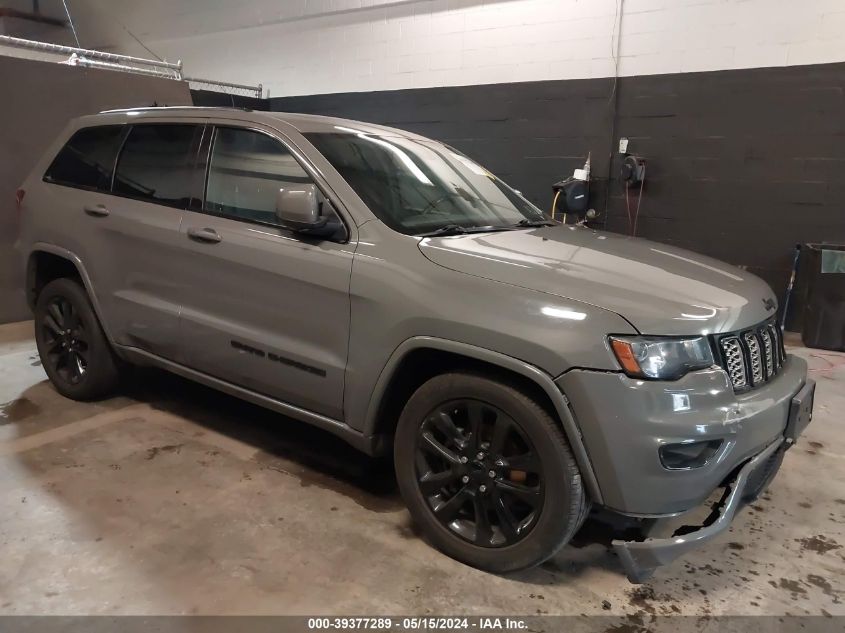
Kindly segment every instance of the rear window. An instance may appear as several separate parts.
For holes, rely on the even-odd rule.
[[[71,186],[89,189],[109,190],[114,162],[121,140],[124,129],[122,125],[112,125],[86,128],[77,131],[65,145],[53,161],[43,177],[45,181]]]
[[[192,172],[194,168],[193,139],[199,126],[176,124],[143,124],[134,126],[126,140],[117,163],[113,193],[161,204],[185,208],[190,198]]]

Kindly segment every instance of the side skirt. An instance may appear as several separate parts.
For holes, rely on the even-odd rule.
[[[249,402],[279,413],[313,425],[339,437],[357,449],[369,455],[377,455],[383,452],[384,439],[379,436],[366,436],[342,422],[238,386],[187,367],[134,347],[116,345],[119,355],[134,364],[145,366],[154,366]]]

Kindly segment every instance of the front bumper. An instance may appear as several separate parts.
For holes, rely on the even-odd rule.
[[[719,368],[691,373],[676,381],[653,381],[633,379],[619,373],[573,369],[557,379],[557,384],[569,400],[596,478],[604,507],[618,513],[642,517],[663,517],[680,514],[699,506],[742,465],[784,435],[793,398],[807,381],[807,363],[799,357],[789,356],[780,374],[764,385],[745,393],[735,394],[727,374]],[[704,465],[686,469],[668,469],[661,461],[659,452],[662,446],[693,441],[721,442],[719,449]]]
[[[736,514],[745,503],[752,502],[755,498],[767,485],[778,471],[786,445],[784,438],[775,441],[741,468],[736,477],[726,488],[726,493],[701,528],[692,532],[663,539],[647,539],[643,541],[629,541],[613,540],[612,545],[624,567],[629,581],[633,583],[641,583],[649,578],[657,567],[665,565],[717,536],[728,528]],[[759,469],[764,471],[761,486],[751,494],[746,493],[746,488],[757,486],[749,486],[750,479]]]
[[[736,514],[745,504],[753,502],[765,489],[778,472],[785,452],[794,442],[811,420],[815,382],[809,379],[799,392],[792,398],[788,418],[783,436],[777,439],[739,468],[734,478],[725,484],[725,493],[699,529],[679,529],[670,538],[656,539],[652,538],[641,541],[628,541],[614,540],[612,544],[624,567],[630,582],[639,583],[649,578],[658,566],[664,565],[717,536],[728,529]]]

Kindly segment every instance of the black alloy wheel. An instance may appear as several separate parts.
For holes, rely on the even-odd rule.
[[[46,353],[45,363],[63,380],[74,385],[82,380],[87,370],[89,359],[89,348],[88,337],[78,312],[67,298],[59,296],[51,299],[47,305],[47,312],[40,325]]]
[[[43,368],[58,392],[67,397],[77,400],[90,400],[109,395],[118,384],[122,365],[116,356],[100,324],[85,289],[76,279],[58,278],[46,284],[37,297],[34,314],[36,343]]]
[[[429,542],[450,556],[469,565],[497,573],[510,572],[534,566],[554,555],[568,542],[586,518],[590,505],[584,490],[579,469],[561,425],[547,405],[506,379],[465,371],[453,371],[434,376],[418,387],[408,400],[400,416],[394,440],[394,463],[400,491],[415,523]]]
[[[533,445],[515,421],[502,410],[490,404],[476,400],[463,399],[446,402],[433,410],[420,427],[416,456],[419,488],[438,520],[461,538],[483,547],[500,547],[514,544],[526,536],[533,526],[543,504],[544,488],[540,464]]]

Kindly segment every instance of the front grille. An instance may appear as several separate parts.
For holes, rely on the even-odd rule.
[[[742,391],[760,386],[775,377],[782,367],[785,357],[782,334],[774,322],[766,322],[748,330],[717,335],[716,344],[720,357],[720,364],[728,374],[735,391]]]

